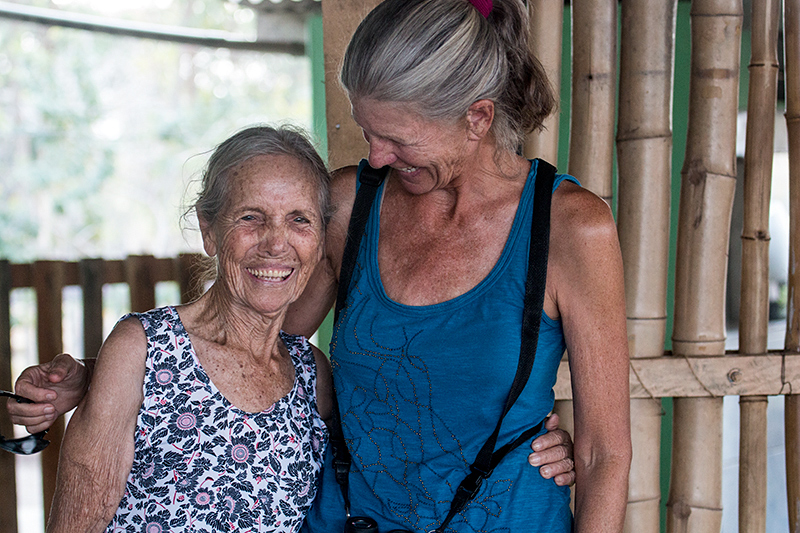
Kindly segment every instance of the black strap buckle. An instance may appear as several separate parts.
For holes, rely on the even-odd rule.
[[[380,185],[388,173],[388,167],[383,167],[380,169],[376,169],[367,164],[363,168],[359,176],[360,183],[376,187]]]

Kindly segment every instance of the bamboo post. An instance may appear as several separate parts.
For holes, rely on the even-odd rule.
[[[125,273],[126,281],[129,285],[130,297],[130,306],[132,312],[143,312],[155,308],[155,290],[156,282],[154,277],[155,263],[155,257],[147,255],[134,255],[128,257],[125,261]]]
[[[97,356],[103,341],[103,281],[104,261],[100,259],[84,259],[79,262],[79,275],[83,299],[83,332],[84,358],[93,358]]]
[[[578,178],[585,187],[611,203],[616,86],[617,0],[586,0],[572,3],[572,98],[569,160],[568,172]]]
[[[0,389],[12,391],[11,356],[11,346],[10,339],[11,331],[10,308],[10,294],[12,285],[10,263],[6,260],[0,260]],[[17,509],[15,467],[15,455],[8,453],[0,453],[0,482],[4,488],[4,496],[0,500],[0,533],[17,533]],[[9,438],[13,436],[13,427],[7,415],[2,415],[0,419],[0,434]],[[5,409],[3,404],[0,409]]]
[[[662,356],[664,350],[670,215],[672,136],[671,125],[671,95],[677,1],[650,0],[622,0],[622,17],[618,131],[617,146],[619,177],[618,228],[625,272],[629,352],[632,359]],[[633,458],[631,469],[625,532],[658,532],[660,524],[660,441],[662,408],[659,399],[631,401]]]
[[[777,46],[779,7],[779,0],[767,0],[752,4],[751,50],[744,171],[741,306],[739,324],[739,352],[743,355],[767,354],[769,306],[769,206],[771,189],[778,65]],[[767,396],[762,396],[740,397],[739,509],[738,518],[740,533],[764,533],[766,526],[767,456]]]
[[[37,304],[37,331],[38,357],[40,363],[48,362],[63,350],[62,337],[62,292],[64,285],[64,263],[57,261],[37,261],[33,264],[32,275]],[[60,446],[64,432],[64,421],[60,416],[51,427],[47,435],[51,443],[41,454],[43,483],[43,499],[46,524],[55,488],[56,476]]]
[[[800,353],[800,276],[800,266],[797,257],[800,252],[800,0],[784,0],[784,50],[786,109],[785,115],[788,133],[790,184],[790,262],[788,285],[789,292],[785,349]],[[785,398],[785,437],[787,494],[790,533],[800,533],[800,395],[795,391],[789,390]]]
[[[562,54],[564,4],[562,0],[529,0],[530,26],[529,44],[531,49],[542,64],[556,96],[560,95]],[[526,140],[524,150],[525,157],[531,158],[540,157],[556,165],[558,160],[559,114],[557,108],[544,122],[544,130],[531,133]]]
[[[694,0],[691,7],[692,35],[690,98],[685,162],[683,166],[678,229],[673,347],[674,356],[699,356],[722,355],[725,349],[725,293],[729,232],[736,174],[735,151],[742,9],[741,0]],[[667,515],[667,529],[669,533],[719,532],[721,523],[721,472],[722,398],[691,399],[675,398],[674,403],[672,470]]]

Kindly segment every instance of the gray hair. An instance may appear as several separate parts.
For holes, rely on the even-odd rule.
[[[229,172],[253,157],[263,155],[285,155],[295,158],[306,166],[315,180],[317,185],[319,210],[322,216],[323,229],[327,228],[331,215],[330,190],[330,175],[325,164],[306,136],[301,130],[288,126],[273,127],[262,125],[243,129],[218,145],[210,157],[202,175],[201,184],[202,188],[195,201],[193,206],[197,216],[212,226],[225,206],[230,188]]]
[[[465,115],[470,105],[479,99],[490,99],[495,105],[495,117],[492,127],[498,146],[513,151],[518,149],[526,133],[542,128],[543,121],[555,108],[555,96],[542,66],[528,48],[528,12],[522,0],[495,0],[491,14],[486,19],[466,0],[385,0],[366,16],[354,34],[346,50],[340,79],[351,100],[363,98],[408,104],[426,118],[437,120],[457,120]]]

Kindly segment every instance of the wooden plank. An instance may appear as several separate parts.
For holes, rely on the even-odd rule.
[[[12,391],[11,356],[11,348],[10,337],[11,331],[10,310],[11,272],[9,261],[0,260],[0,389]],[[4,493],[0,501],[0,533],[17,533],[17,509],[15,467],[15,455],[8,453],[0,452],[0,484],[3,488]],[[0,434],[8,438],[13,437],[13,427],[8,417],[4,413],[0,418]],[[5,410],[5,403],[3,402],[0,408]]]
[[[695,398],[710,397],[718,398],[731,395],[747,396],[788,394],[800,389],[800,354],[789,352],[770,352],[769,354],[753,355],[738,355],[681,357],[668,355],[656,358],[634,359],[630,361],[630,386],[631,398],[691,397]],[[562,361],[558,371],[558,378],[554,390],[556,399],[571,399],[570,373],[567,361]]]
[[[181,303],[188,303],[198,298],[203,293],[202,279],[204,268],[203,260],[208,258],[200,254],[180,254],[175,260],[175,270],[174,277],[180,286]]]
[[[144,255],[140,256],[129,256],[125,262],[125,275],[130,291],[130,306],[132,312],[145,312],[155,307],[155,287],[157,280],[155,273],[156,262],[153,256]]]
[[[63,350],[62,335],[62,291],[64,284],[64,264],[59,261],[38,261],[33,264],[32,277],[37,303],[37,334],[39,363],[47,363]],[[41,454],[43,485],[44,510],[46,523],[55,489],[56,476],[59,452],[64,432],[64,418],[59,418],[51,427],[47,435],[51,443]]]
[[[104,263],[103,259],[84,259],[79,262],[80,281],[83,295],[83,332],[84,358],[91,358],[96,357],[103,342],[103,305]]]
[[[357,164],[360,159],[368,156],[368,146],[363,137],[361,130],[352,119],[350,103],[346,94],[338,82],[339,78],[339,71],[347,44],[358,25],[371,9],[378,5],[379,0],[327,0],[322,2],[325,84],[327,129],[329,150],[328,159],[330,168],[335,169],[343,166]]]

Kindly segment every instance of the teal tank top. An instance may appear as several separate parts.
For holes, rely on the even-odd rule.
[[[446,517],[454,492],[496,424],[513,380],[519,358],[521,327],[536,168],[533,162],[504,251],[489,275],[469,292],[451,300],[428,306],[407,306],[391,300],[383,289],[378,267],[378,251],[381,187],[371,210],[347,297],[331,342],[332,364],[344,435],[353,458],[349,479],[352,514],[374,517],[383,533],[396,528],[428,533]],[[467,507],[452,520],[447,530],[462,533],[571,532],[570,488],[558,487],[527,463],[529,444],[523,444],[504,459]],[[543,313],[534,367],[525,389],[503,422],[498,448],[545,418],[553,407],[556,373],[565,348],[561,324]],[[340,489],[334,478],[329,449],[315,504],[306,520],[305,531],[343,531],[344,510]],[[573,177],[557,174],[553,190],[565,179],[577,182]]]

